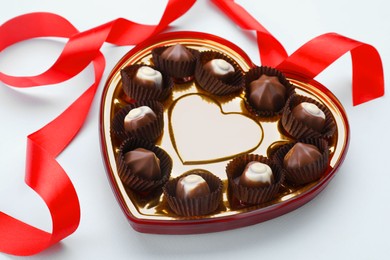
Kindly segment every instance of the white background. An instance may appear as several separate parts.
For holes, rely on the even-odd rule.
[[[101,90],[108,74],[118,60],[133,47],[114,47],[107,44],[102,49],[107,61],[107,66],[91,111],[83,129],[67,149],[60,155],[58,160],[70,177],[78,193],[81,205],[81,222],[77,231],[60,243],[30,259],[179,259],[217,258],[234,259],[242,256],[263,259],[384,259],[389,257],[390,205],[388,158],[390,115],[390,104],[388,95],[356,107],[352,107],[350,54],[345,55],[316,78],[338,97],[347,111],[351,128],[351,141],[346,160],[328,187],[313,200],[299,209],[277,218],[256,225],[229,231],[198,235],[155,235],[138,233],[131,228],[117,203],[106,176],[99,145],[98,120]],[[89,67],[76,77],[61,84],[22,90],[0,84],[0,117],[2,121],[0,129],[0,210],[47,231],[51,230],[49,213],[40,198],[24,184],[24,172],[26,136],[42,127],[68,106],[93,80],[93,70]],[[327,32],[334,32],[373,45],[381,54],[387,81],[390,64],[390,18],[388,1],[380,0],[362,1],[309,0],[251,1],[238,1],[284,45],[289,54],[314,37]],[[167,1],[131,1],[127,0],[91,1],[30,0],[26,1],[7,1],[0,10],[0,24],[20,14],[37,11],[53,12],[68,18],[81,32],[120,17],[147,24],[157,24]],[[172,30],[190,30],[211,33],[225,38],[240,46],[252,59],[255,63],[259,65],[258,51],[252,35],[241,31],[209,1],[200,0],[181,18],[174,22]],[[37,39],[18,44],[0,53],[0,71],[13,75],[35,75],[49,68],[62,50],[64,41]],[[0,253],[0,259],[18,258]]]

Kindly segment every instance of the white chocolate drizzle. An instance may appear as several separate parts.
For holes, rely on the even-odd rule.
[[[139,77],[137,78],[142,79],[155,82],[156,86],[161,86],[162,84],[162,74],[158,71],[153,69],[153,68],[146,66],[142,66],[137,70],[136,77]]]
[[[215,74],[220,75],[222,76],[232,72],[234,72],[234,67],[229,63],[223,59],[214,59],[210,61],[210,62]]]
[[[146,114],[150,113],[154,113],[152,109],[150,107],[146,106],[142,106],[140,107],[134,108],[129,111],[127,115],[126,115],[124,120],[125,124],[133,120],[141,117],[145,115]]]
[[[186,176],[181,180],[185,193],[187,193],[187,194],[193,190],[201,184],[207,182],[200,176],[195,174],[191,174]]]
[[[248,180],[258,183],[258,182],[267,183],[271,184],[272,172],[271,168],[266,164],[259,162],[253,162],[248,168],[245,174]]]
[[[325,119],[325,115],[323,111],[322,110],[318,108],[318,106],[312,103],[306,102],[302,102],[301,104],[303,109],[308,113],[314,116],[319,117]]]

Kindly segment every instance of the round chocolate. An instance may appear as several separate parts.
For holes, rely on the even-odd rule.
[[[141,66],[137,71],[136,75],[133,79],[136,84],[146,87],[153,88],[157,88],[161,89],[162,87],[162,74],[158,71],[150,67],[146,66]]]
[[[247,164],[242,174],[239,179],[239,184],[249,187],[263,187],[268,186],[272,184],[274,180],[272,170],[268,165],[257,161],[252,161]]]
[[[189,61],[193,59],[193,54],[184,46],[180,44],[176,44],[167,48],[161,53],[161,57],[167,60],[171,60],[176,62],[185,61]]]
[[[150,107],[146,106],[139,106],[141,107],[134,108],[128,112],[124,119],[124,127],[126,131],[132,131],[139,128],[144,126],[152,122],[157,119],[157,117],[153,110]]]
[[[153,152],[143,148],[136,148],[136,149],[128,152],[124,154],[124,161],[128,166],[133,174],[137,175],[144,178],[153,180],[161,178],[160,161],[159,159]]]
[[[322,155],[318,148],[315,146],[311,144],[301,143],[302,142],[297,142],[287,153],[284,157],[283,164],[286,169],[289,170],[289,169],[294,170],[301,168],[318,160]]]
[[[191,174],[184,177],[180,178],[178,182],[177,181],[176,192],[176,196],[179,198],[188,199],[206,196],[210,194],[210,189],[207,183],[200,175],[195,174]]]
[[[292,110],[292,115],[296,118],[294,119],[298,120],[307,126],[319,132],[321,132],[325,125],[325,115],[323,111],[316,105],[312,103],[307,102],[303,102],[295,106]]]
[[[256,109],[260,111],[272,111],[276,112],[283,108],[286,101],[286,89],[279,81],[278,77],[274,76],[268,76],[264,74],[257,79],[251,82],[249,86],[249,100],[252,106]]]
[[[222,80],[227,80],[234,75],[235,70],[233,66],[228,62],[223,59],[213,59],[209,61],[202,67],[207,71],[213,76]]]

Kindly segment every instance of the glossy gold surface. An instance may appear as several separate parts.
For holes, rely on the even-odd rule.
[[[215,218],[240,214],[266,207],[276,206],[280,203],[297,197],[309,191],[318,184],[321,180],[299,187],[290,187],[284,186],[274,200],[262,205],[247,207],[243,206],[231,196],[228,190],[225,169],[226,165],[231,158],[244,153],[251,153],[260,154],[265,156],[278,146],[290,140],[283,133],[278,121],[262,120],[252,115],[246,108],[244,102],[244,93],[223,97],[214,96],[200,89],[194,82],[176,85],[170,98],[164,102],[164,135],[155,143],[169,153],[173,161],[173,168],[171,176],[173,178],[193,169],[204,169],[213,173],[223,180],[224,184],[223,199],[223,205],[215,214],[196,218]],[[115,158],[119,144],[119,140],[111,139],[110,132],[110,123],[115,113],[126,104],[126,98],[121,88],[120,69],[130,64],[140,63],[151,64],[151,50],[156,47],[178,43],[184,44],[191,48],[201,50],[214,50],[223,52],[233,58],[245,72],[251,67],[243,57],[230,48],[214,41],[202,39],[181,39],[162,41],[143,49],[120,63],[114,70],[107,83],[103,98],[102,129],[105,142],[107,157],[112,177],[124,203],[126,212],[138,219],[151,220],[179,220],[184,219],[171,212],[160,191],[146,196],[138,194],[126,189],[122,184],[117,173]],[[312,97],[326,105],[331,111],[336,121],[337,131],[330,144],[331,158],[329,169],[323,178],[339,163],[347,144],[347,122],[343,121],[342,111],[339,111],[335,99],[330,97],[316,86],[289,79],[297,88],[297,93]]]

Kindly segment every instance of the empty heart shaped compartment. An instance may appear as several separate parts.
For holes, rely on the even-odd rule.
[[[237,112],[226,113],[220,104],[215,100],[206,95],[198,94],[191,94],[180,97],[172,106],[169,111],[169,134],[176,151],[183,164],[202,164],[227,160],[241,154],[248,153],[256,149],[260,144],[263,138],[263,131],[260,123],[252,118]]]

